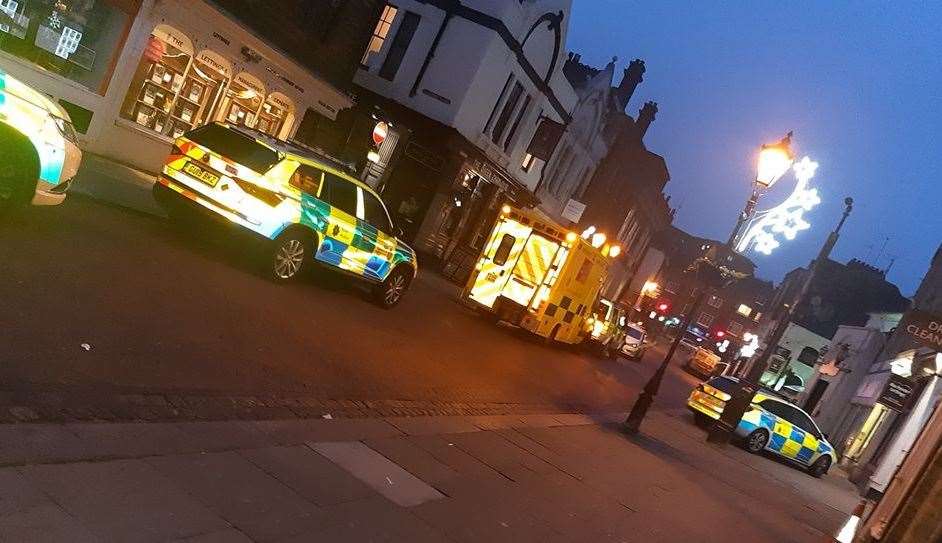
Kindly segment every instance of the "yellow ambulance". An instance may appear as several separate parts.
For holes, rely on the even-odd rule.
[[[492,313],[499,319],[520,327],[550,340],[571,344],[581,343],[591,331],[593,310],[611,261],[621,251],[617,245],[606,244],[604,235],[588,230],[581,236],[558,225],[537,211],[517,209],[505,205],[461,295],[462,301],[479,309]]]

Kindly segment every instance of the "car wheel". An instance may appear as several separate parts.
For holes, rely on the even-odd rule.
[[[809,472],[812,476],[816,478],[820,478],[827,474],[831,464],[831,459],[827,456],[822,456],[813,464],[809,470]]]
[[[31,144],[22,135],[8,127],[0,125],[0,181],[0,210],[26,205],[32,199],[39,173],[39,163],[38,158]]]
[[[769,435],[767,431],[763,429],[757,429],[748,435],[744,443],[746,450],[752,453],[757,454],[763,451],[769,439]]]
[[[308,253],[311,247],[310,238],[295,230],[281,235],[274,241],[269,257],[269,272],[272,279],[277,282],[286,282],[294,280],[299,277],[309,257]]]
[[[400,267],[393,270],[385,280],[374,289],[374,297],[377,303],[382,307],[388,309],[393,307],[399,303],[409,286],[411,278],[407,268]]]

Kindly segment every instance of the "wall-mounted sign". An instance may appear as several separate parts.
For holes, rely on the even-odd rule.
[[[526,151],[534,157],[545,161],[549,160],[559,142],[562,135],[565,130],[565,126],[548,118],[543,117]]]
[[[575,223],[578,223],[582,216],[586,207],[585,204],[570,198],[561,213],[562,217]]]
[[[915,388],[915,384],[907,378],[896,374],[892,374],[886,384],[877,401],[889,408],[899,411],[904,411],[908,406],[910,398]]]
[[[374,144],[378,146],[384,142],[387,137],[388,133],[388,123],[381,121],[376,124],[372,132],[372,137]]]
[[[232,75],[232,64],[224,57],[218,53],[208,49],[202,49],[196,56],[196,60],[210,68],[226,79],[230,78]]]
[[[911,309],[904,317],[896,332],[905,334],[913,339],[923,346],[927,347],[936,351],[942,351],[942,316],[937,316],[922,310]]]

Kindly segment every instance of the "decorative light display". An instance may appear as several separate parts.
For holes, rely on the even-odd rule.
[[[780,245],[778,234],[788,240],[794,239],[797,233],[811,226],[804,218],[804,213],[812,209],[821,202],[817,189],[808,187],[809,182],[815,174],[818,164],[805,156],[801,161],[794,164],[793,169],[797,182],[793,192],[780,206],[758,213],[737,243],[736,250],[742,253],[751,247],[760,252],[767,255]]]
[[[748,358],[753,356],[759,348],[759,339],[757,335],[748,332],[743,335],[744,343],[740,350],[740,357],[744,357]]]

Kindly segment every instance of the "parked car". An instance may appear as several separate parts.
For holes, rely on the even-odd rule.
[[[688,371],[703,378],[709,377],[715,374],[717,367],[721,360],[721,357],[712,351],[704,347],[696,347],[686,359],[684,366]]]
[[[814,477],[822,477],[837,460],[833,447],[811,417],[801,409],[773,395],[770,391],[763,389],[754,395],[749,409],[740,421],[734,432],[735,436],[740,439],[747,450],[753,453],[768,451],[803,467]],[[733,389],[738,382],[737,378],[722,376],[713,378],[697,386],[690,395],[687,404],[698,423],[705,424],[720,417]]]
[[[647,334],[642,326],[636,323],[627,322],[624,326],[624,340],[620,352],[624,356],[634,359],[641,359],[646,351],[648,344]]]
[[[417,259],[414,251],[400,239],[381,198],[370,188],[345,172],[342,165],[303,147],[275,139],[263,133],[244,128],[213,123],[188,132],[177,139],[154,188],[155,198],[173,215],[181,202],[225,219],[264,238],[267,242],[266,271],[276,283],[295,280],[308,265],[318,263],[370,283],[377,302],[388,309],[399,302],[417,273]]]
[[[606,358],[611,358],[620,351],[625,336],[624,327],[626,319],[624,310],[610,300],[600,297],[590,318],[591,328],[586,340],[591,349]]]
[[[19,81],[0,68],[0,208],[15,205],[55,205],[62,202],[79,167],[82,157],[70,117],[64,109],[44,94]]]

